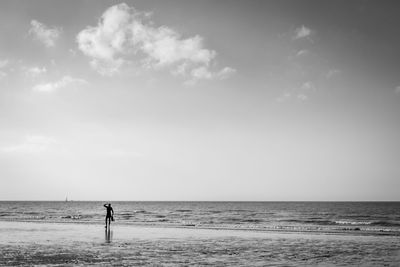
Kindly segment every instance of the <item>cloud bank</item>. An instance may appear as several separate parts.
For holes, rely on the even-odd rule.
[[[77,36],[77,42],[80,50],[91,59],[90,63],[93,68],[101,74],[106,75],[112,75],[116,73],[120,70],[121,66],[134,60],[138,60],[143,67],[157,70],[164,68],[168,68],[172,74],[187,77],[192,82],[202,79],[206,79],[225,78],[236,71],[232,68],[227,67],[219,71],[215,71],[211,69],[215,63],[216,51],[204,48],[203,39],[199,34],[189,38],[185,38],[180,34],[174,30],[166,26],[155,27],[153,22],[150,19],[148,13],[140,12],[124,3],[110,7],[106,10],[99,21],[97,26],[90,26],[80,32]]]
[[[42,23],[32,19],[31,23],[31,27],[29,31],[29,35],[30,35],[35,39],[39,41],[45,45],[47,47],[54,47],[57,39],[60,37],[61,33],[61,29],[55,27],[51,28]]]

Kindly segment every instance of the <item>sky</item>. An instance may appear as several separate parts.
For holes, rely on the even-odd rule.
[[[400,30],[399,1],[319,0],[315,1],[158,0],[113,1],[93,0],[70,1],[34,0],[30,1],[6,0],[0,3],[0,200],[73,200],[208,201],[400,201]]]

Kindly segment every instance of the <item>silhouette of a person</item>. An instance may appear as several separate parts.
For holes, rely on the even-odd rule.
[[[107,204],[109,205],[105,204],[104,205],[104,206],[107,210],[105,221],[105,228],[107,228],[107,226],[110,226],[111,220],[113,216],[114,212],[112,206],[111,208],[111,203]]]

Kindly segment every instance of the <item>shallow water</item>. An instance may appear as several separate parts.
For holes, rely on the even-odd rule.
[[[113,226],[111,230],[107,232],[101,225],[46,223],[25,223],[9,222],[0,224],[0,266],[21,265],[44,265],[55,266],[62,265],[93,266],[104,265],[127,266],[185,266],[189,265],[202,266],[397,266],[400,262],[400,247],[399,238],[394,236],[351,235],[336,234],[302,233],[261,232],[237,230],[189,229],[175,228],[143,227],[126,225],[122,226]]]

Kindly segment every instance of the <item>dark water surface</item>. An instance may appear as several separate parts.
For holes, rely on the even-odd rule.
[[[113,202],[116,224],[126,224],[205,228],[228,229],[241,229],[262,231],[267,230],[337,232],[347,233],[364,232],[375,234],[400,235],[400,202]],[[11,202],[1,201],[0,206],[0,221],[21,221],[83,223],[95,224],[104,222],[105,210],[102,202],[82,202],[78,201],[62,202]]]

